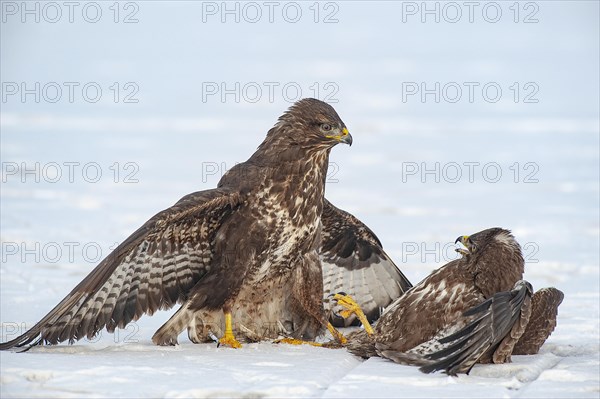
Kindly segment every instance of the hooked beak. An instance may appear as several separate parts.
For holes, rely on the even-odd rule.
[[[352,137],[349,133],[348,128],[344,127],[339,135],[337,135],[325,136],[328,138],[334,139],[341,143],[343,143],[347,144],[351,146],[353,141]]]
[[[352,145],[353,141],[353,139],[348,130],[345,126],[342,131],[342,135],[340,139],[340,142],[347,144],[350,146]]]
[[[455,240],[455,244],[460,242],[462,244],[466,246],[467,241],[468,243],[469,236],[463,235],[464,236],[460,236]]]
[[[470,240],[469,241],[469,236],[463,235],[464,236],[460,236],[455,240],[455,244],[459,243],[459,242],[466,248],[459,248],[455,249],[455,251],[465,256],[470,255],[472,251],[472,244]]]

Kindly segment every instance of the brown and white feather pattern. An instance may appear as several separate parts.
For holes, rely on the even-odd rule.
[[[542,345],[554,330],[557,322],[558,307],[562,302],[564,298],[564,293],[553,287],[548,288],[543,288],[534,293],[532,300],[532,308],[531,317],[522,336],[514,347],[513,354],[520,355],[529,355],[538,353]]]
[[[325,200],[322,217],[323,227],[319,252],[323,269],[324,297],[325,302],[331,306],[329,295],[341,292],[348,294],[358,303],[370,322],[379,318],[381,311],[410,288],[411,284],[386,253],[383,249],[380,241],[370,229],[354,216],[332,205],[329,201]],[[331,311],[330,321],[336,326],[347,326],[358,323],[354,315],[346,319],[336,316]]]
[[[14,340],[0,345],[0,350],[31,343],[57,343],[94,335],[106,326],[110,332],[145,314],[172,307],[178,301],[185,304],[152,338],[156,344],[174,344],[185,325],[193,342],[200,342],[223,328],[223,312],[231,312],[236,328],[258,323],[249,336],[267,339],[282,329],[294,336],[315,337],[327,322],[322,302],[322,272],[317,252],[321,223],[325,179],[331,149],[340,142],[351,144],[351,138],[344,124],[331,106],[316,99],[304,99],[295,104],[281,117],[249,160],[238,165],[223,177],[217,189],[198,192],[185,197],[172,207],[156,215],[128,238],[93,270],[76,288],[33,328]],[[274,325],[282,327],[264,332],[265,327]]]
[[[515,285],[511,291],[497,293],[482,303],[467,310],[455,325],[455,331],[445,331],[434,340],[434,345],[421,355],[430,362],[420,369],[427,373],[439,370],[444,370],[449,374],[468,373],[476,362],[485,363],[502,363],[510,361],[514,346],[523,333],[531,315],[531,297],[534,291],[528,282],[520,280]]]
[[[72,342],[87,336],[92,337],[105,326],[111,331],[118,327],[123,327],[145,313],[152,313],[159,309],[167,309],[184,299],[186,294],[207,271],[211,257],[210,244],[220,222],[239,205],[239,194],[225,189],[217,189],[187,195],[172,207],[154,216],[120,245],[105,259],[47,315],[30,330],[13,341],[1,344],[0,348],[25,345],[35,341],[42,343],[54,344],[64,341]]]
[[[500,228],[491,228],[467,237],[460,238],[467,248],[466,255],[462,258],[449,263],[434,272],[389,306],[377,323],[374,336],[366,340],[364,331],[357,333],[350,342],[351,352],[364,357],[375,354],[403,364],[420,366],[423,372],[442,370],[450,374],[467,373],[476,362],[506,363],[522,344],[523,350],[533,346],[536,352],[554,328],[556,317],[556,310],[562,299],[562,293],[554,288],[542,290],[537,301],[529,283],[521,280],[524,270],[524,262],[520,247],[510,232]],[[535,327],[529,328],[529,322],[536,319]],[[532,340],[525,339],[529,335],[533,336]],[[544,332],[537,333],[538,328]]]

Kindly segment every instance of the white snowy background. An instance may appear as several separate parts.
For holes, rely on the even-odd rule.
[[[511,365],[477,365],[469,376],[424,375],[415,369],[376,359],[361,361],[342,350],[255,343],[238,350],[191,344],[183,333],[178,347],[162,348],[151,344],[152,333],[169,317],[170,311],[147,317],[114,334],[102,333],[95,341],[33,349],[26,353],[0,352],[1,397],[215,397],[226,396],[373,397],[600,397],[599,272],[599,5],[598,1],[475,2],[471,19],[464,2],[315,2],[235,3],[177,1],[75,2],[71,23],[68,6],[60,3],[2,1],[1,50],[1,250],[0,285],[2,341],[8,340],[40,319],[98,263],[97,248],[105,255],[147,219],[190,192],[214,187],[223,171],[248,158],[281,113],[297,98],[314,96],[331,101],[354,136],[354,146],[333,149],[326,196],[338,206],[352,212],[374,230],[404,273],[415,283],[454,257],[452,239],[496,225],[512,229],[527,255],[526,277],[535,287],[556,286],[565,292],[556,330],[537,356],[514,356]],[[406,91],[422,85],[433,92],[423,98]],[[206,91],[213,88],[233,90],[224,96]],[[97,102],[88,101],[96,96],[93,86],[103,90]],[[468,86],[475,87],[470,100]]]

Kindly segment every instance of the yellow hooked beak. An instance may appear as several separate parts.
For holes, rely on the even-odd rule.
[[[349,133],[348,128],[344,127],[339,135],[335,135],[325,136],[328,138],[334,139],[342,143],[343,143],[347,144],[351,146],[353,141],[352,137]]]
[[[466,246],[467,241],[468,243],[469,236],[465,235],[461,236],[460,236],[455,240],[455,244],[459,242]]]
[[[459,237],[455,240],[455,244],[460,242],[465,248],[458,248],[454,250],[464,256],[470,255],[474,251],[474,247],[469,239],[470,236],[464,235]]]

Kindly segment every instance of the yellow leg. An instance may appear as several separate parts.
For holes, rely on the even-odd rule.
[[[373,335],[374,331],[372,327],[368,321],[364,313],[360,307],[349,295],[336,294],[332,297],[338,302],[336,303],[346,309],[339,313],[342,317],[346,318],[350,316],[351,314],[355,314],[361,322],[363,324],[364,328],[368,335]]]
[[[291,338],[282,338],[273,342],[276,343],[282,343],[294,345],[302,345],[304,344],[314,346],[321,347],[325,346],[332,347],[331,344],[324,344],[311,341],[305,341],[297,339]],[[338,344],[344,345],[347,343],[347,339],[334,327],[328,322],[327,328],[335,339],[340,343]]]
[[[279,343],[295,345],[309,345],[314,346],[321,347],[324,345],[323,344],[315,342],[309,341],[305,341],[293,338],[283,338],[275,341],[273,342],[279,344]]]
[[[347,343],[347,339],[343,336],[343,334],[338,331],[331,323],[327,323],[327,328],[332,335],[341,345],[345,345]]]
[[[233,334],[232,325],[232,320],[231,313],[227,312],[225,314],[225,333],[223,337],[219,341],[219,345],[225,345],[229,346],[233,348],[241,348],[242,345],[236,340]]]

